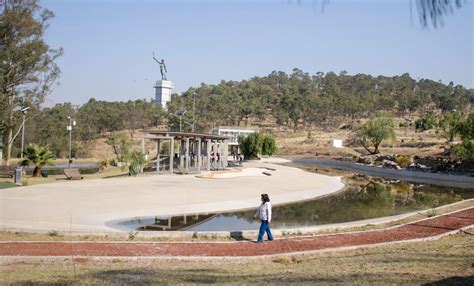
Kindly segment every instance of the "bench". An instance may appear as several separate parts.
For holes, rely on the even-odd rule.
[[[14,178],[15,172],[15,167],[13,166],[0,166],[0,177],[3,177]]]
[[[78,169],[64,169],[64,174],[66,178],[66,179],[71,180],[82,180],[83,178],[83,177],[80,173]]]

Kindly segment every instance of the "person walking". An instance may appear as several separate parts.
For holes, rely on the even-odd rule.
[[[254,219],[258,217],[261,221],[257,243],[262,243],[264,234],[266,233],[268,238],[268,241],[272,241],[273,239],[269,224],[270,224],[272,215],[272,209],[270,201],[268,194],[261,194],[261,202],[262,202],[259,208],[255,214]]]

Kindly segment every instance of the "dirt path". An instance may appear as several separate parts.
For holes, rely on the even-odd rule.
[[[306,166],[318,166],[343,169],[366,175],[379,177],[398,180],[402,180],[417,183],[421,183],[444,186],[464,188],[473,188],[474,184],[474,177],[425,172],[418,171],[398,170],[393,169],[369,166],[348,162],[332,160],[304,159],[295,159],[291,162]]]
[[[252,256],[287,253],[366,245],[428,238],[444,234],[462,228],[474,225],[474,207],[468,209],[400,226],[380,230],[305,237],[285,238],[261,244],[246,241],[240,242],[195,242],[158,243],[106,242],[102,243],[96,242],[8,242],[0,243],[0,256],[72,256],[122,256],[206,256],[210,257],[237,256]]]

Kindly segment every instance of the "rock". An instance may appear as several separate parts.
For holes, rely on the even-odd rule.
[[[383,160],[382,162],[382,166],[386,168],[388,168],[400,170],[401,168],[398,164],[392,161],[388,160]]]

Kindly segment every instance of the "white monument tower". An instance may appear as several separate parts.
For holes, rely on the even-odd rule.
[[[163,109],[166,110],[166,105],[171,99],[171,92],[173,88],[173,84],[172,81],[167,80],[167,71],[165,63],[163,58],[160,62],[155,57],[153,52],[153,59],[160,65],[161,79],[161,80],[156,81],[154,88],[155,88],[155,98],[158,103],[160,103]]]

